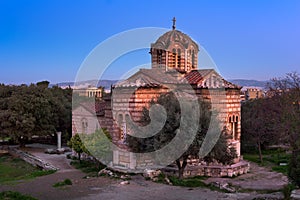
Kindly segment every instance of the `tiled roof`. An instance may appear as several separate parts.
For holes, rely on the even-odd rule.
[[[198,83],[202,82],[203,78],[209,74],[210,72],[214,72],[213,71],[212,69],[206,69],[204,70],[194,70],[185,75],[185,77],[184,77],[189,84],[200,84]]]
[[[179,72],[175,71],[169,71],[165,72],[164,69],[157,69],[141,69],[136,73],[127,79],[117,83],[114,87],[159,87],[165,85],[188,84],[195,85],[200,88],[235,88],[239,89],[242,88],[237,85],[231,83],[222,78],[214,69],[209,69],[193,70],[188,73],[182,78]],[[212,78],[216,78],[213,81]]]
[[[208,88],[235,88],[240,89],[241,87],[232,83],[228,81],[227,81],[223,78],[217,73],[212,69],[204,69],[200,70],[194,70],[185,75],[184,80],[188,82],[189,84],[196,85],[199,87]],[[215,85],[211,85],[211,83],[207,83],[206,81],[211,77],[207,76],[211,73],[215,73],[217,76],[216,82],[217,80],[219,82]]]
[[[161,86],[165,84],[174,84],[178,83],[177,79],[173,76],[167,73],[165,73],[163,69],[140,69],[139,71],[132,76],[125,80],[121,81],[114,85],[114,87],[157,87]]]
[[[163,84],[174,84],[178,83],[178,80],[173,76],[167,72],[166,73],[164,69],[141,69],[140,72],[150,77],[158,83]],[[177,73],[179,72],[174,72]]]

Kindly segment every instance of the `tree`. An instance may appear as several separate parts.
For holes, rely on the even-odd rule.
[[[81,154],[85,152],[88,152],[84,144],[81,139],[81,136],[79,134],[75,134],[75,135],[71,137],[70,141],[68,142],[68,146],[74,150],[78,155],[78,158],[81,163]],[[84,137],[83,134],[82,137]]]
[[[200,111],[198,112],[200,113],[199,120],[196,120],[200,123],[196,125],[197,132],[195,137],[191,138],[190,134],[193,130],[195,126],[190,126],[189,122],[194,121],[193,116],[194,109],[188,106],[190,100],[181,100],[181,105],[173,92],[168,92],[170,93],[161,94],[158,98],[156,102],[151,102],[152,106],[154,103],[162,105],[165,108],[167,117],[166,116],[166,121],[161,131],[160,131],[154,136],[147,138],[138,138],[128,135],[127,140],[128,145],[133,151],[138,152],[151,152],[159,149],[163,147],[171,141],[176,135],[179,131],[183,131],[187,141],[191,140],[190,144],[187,149],[180,157],[175,160],[176,166],[177,164],[179,175],[179,179],[183,177],[184,170],[187,165],[187,161],[189,157],[199,158],[199,152],[204,138],[208,130],[212,114],[209,103],[199,98],[198,103]],[[220,140],[219,138],[215,138],[217,143],[224,143],[221,150],[226,152],[232,156],[223,157],[223,161],[216,156],[218,152],[215,152],[221,148],[213,148],[214,153],[208,155],[211,159],[215,159],[219,161],[229,162],[232,161],[235,156],[234,151],[227,151],[227,144],[226,140]],[[162,112],[156,111],[154,116],[150,116],[149,110],[145,107],[143,110],[143,116],[141,121],[141,125],[145,125],[149,124],[151,120],[158,120],[162,118],[158,115]],[[182,115],[182,111],[180,106],[186,106],[185,108],[190,109],[190,115],[186,116],[189,119],[181,120]],[[220,131],[217,127],[214,131],[219,131],[218,135],[220,135]],[[138,129],[133,129],[133,131],[141,131]]]
[[[86,135],[88,134],[80,135],[82,136],[82,140],[84,144],[86,149],[85,152],[86,153],[91,156],[96,160],[106,165],[110,162],[112,161],[112,156],[111,141],[112,139],[110,133],[105,128],[101,128],[101,129],[96,130],[96,132],[91,134]]]
[[[53,115],[51,101],[52,95],[48,88],[41,87],[31,84],[30,86],[22,85],[17,87],[16,89],[9,98],[8,110],[10,114],[9,120],[12,124],[13,128],[11,131],[11,137],[16,139],[20,144],[21,146],[25,145],[26,141],[30,139],[34,135],[49,135],[55,132],[54,120]]]
[[[28,86],[24,84],[19,86],[8,86],[0,84],[0,137],[9,137],[18,142],[21,146],[25,145],[26,141],[31,139],[33,135],[41,136],[46,135],[51,135],[57,131],[60,131],[66,134],[71,132],[71,116],[72,90],[69,88],[63,89],[56,86],[49,88],[49,81],[44,81],[36,84],[32,84]]]
[[[267,85],[268,89],[266,98],[249,101],[243,104],[242,105],[242,143],[243,147],[247,143],[256,143],[258,147],[261,163],[262,159],[261,150],[264,146],[272,144],[287,145],[291,148],[292,154],[289,164],[288,173],[290,179],[299,185],[300,173],[299,174],[300,168],[299,162],[300,136],[300,75],[295,72],[289,73],[284,77],[278,78],[273,78]]]
[[[286,140],[291,148],[292,154],[289,162],[288,171],[288,176],[291,181],[300,186],[300,75],[296,72],[286,74],[284,78],[275,78],[268,84],[270,92],[273,98],[278,98],[278,105],[281,109],[280,116],[280,122],[277,127],[285,136]]]
[[[72,116],[72,89],[70,88],[63,89],[57,86],[53,86],[50,90],[52,94],[51,103],[52,107],[52,111],[55,124],[55,130],[58,131],[62,132],[64,137],[65,137],[66,141],[70,139],[68,135],[72,132],[71,128],[72,128],[71,124],[73,123],[71,122]]]
[[[288,176],[291,181],[300,187],[300,151],[299,149],[297,150],[293,150],[292,155],[289,162],[288,169]]]
[[[16,87],[14,86],[7,86],[3,84],[0,84],[0,138],[8,137],[10,133],[12,128],[13,128],[13,124],[11,123],[9,119],[11,114],[8,108],[10,102],[9,99],[11,96]]]
[[[277,137],[273,137],[277,134],[279,134],[276,128],[279,119],[277,113],[276,102],[269,99],[257,99],[255,100],[249,101],[242,104],[242,134],[243,132],[242,139],[242,143],[243,145],[251,143],[254,143],[257,147],[260,160],[261,164],[263,162],[262,149],[266,146],[273,143],[278,143]]]
[[[112,139],[110,133],[106,130],[108,129],[100,129],[95,132],[91,134],[76,134],[73,136],[71,138],[68,142],[68,146],[74,150],[78,155],[78,157],[81,163],[81,157],[82,153],[84,153],[94,158],[95,162],[107,165],[108,163],[112,161],[112,157],[111,142]]]
[[[49,87],[50,82],[48,81],[41,81],[36,84],[38,87],[47,88]]]
[[[235,149],[234,147],[228,147],[227,136],[223,129],[221,134],[213,148],[209,153],[208,155],[204,157],[204,161],[208,162],[209,163],[213,162],[215,160],[220,163],[227,165],[233,164],[233,160],[238,157]],[[219,129],[218,131],[220,131]]]

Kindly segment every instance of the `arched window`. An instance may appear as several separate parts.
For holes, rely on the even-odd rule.
[[[194,50],[192,50],[192,68],[193,68],[197,67],[195,65],[195,57]]]
[[[235,132],[234,139],[237,140],[239,139],[238,136],[239,138],[238,133],[238,116],[236,116],[234,124],[235,128]]]
[[[163,50],[159,49],[157,51],[157,61],[158,65],[161,65],[162,63],[162,51]]]
[[[177,49],[177,68],[179,68],[180,70],[181,64],[181,50],[179,49]]]
[[[232,133],[232,136],[234,140],[238,140],[239,139],[238,136],[238,118],[239,120],[238,116],[232,115],[234,116],[230,116],[229,118],[229,122]]]
[[[127,129],[126,123],[125,119],[124,119],[122,114],[119,114],[118,117],[119,134],[119,137],[120,141],[124,143],[126,139]]]
[[[216,76],[214,76],[212,77],[213,85],[214,88],[217,87],[217,80]]]
[[[88,123],[87,119],[85,118],[84,117],[81,121],[82,131],[83,134],[86,134],[87,133]]]
[[[172,59],[171,63],[172,61],[171,66],[175,68],[176,66],[176,49],[173,49],[172,52]]]
[[[125,130],[123,138],[124,138],[123,141],[126,142],[126,138],[128,133],[130,133],[130,126],[127,124],[129,124],[131,120],[129,114],[127,114],[125,115],[125,119],[124,126]]]

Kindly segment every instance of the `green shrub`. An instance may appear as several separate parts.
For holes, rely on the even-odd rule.
[[[288,200],[289,199],[290,199],[291,194],[292,190],[296,189],[295,188],[295,185],[293,184],[287,184],[289,185],[285,185],[282,191],[284,195],[284,199]]]
[[[72,181],[69,179],[65,179],[64,182],[66,185],[72,185]]]
[[[72,185],[72,181],[69,179],[65,179],[64,181],[55,183],[54,185],[53,183],[53,187],[59,187],[67,185]]]
[[[30,176],[35,177],[37,177],[51,174],[56,172],[56,170],[42,170],[40,171],[36,171],[32,172]]]
[[[169,177],[169,178],[173,185],[177,186],[190,187],[205,187],[207,186],[203,181],[202,183],[203,178],[195,177],[183,179],[180,179],[174,176],[173,176]]]
[[[298,151],[293,151],[293,153],[288,166],[288,176],[291,181],[295,184],[300,187],[300,150],[296,150]]]
[[[82,160],[80,163],[78,160],[74,160],[69,163],[72,165],[77,169],[81,170],[83,172],[88,174],[88,176],[94,177],[98,175],[98,173],[100,170],[106,168],[104,167],[107,167],[99,162],[95,162]]]
[[[272,170],[278,172],[282,173],[283,174],[287,174],[287,166],[276,166],[272,167]]]
[[[5,192],[1,192],[0,195],[0,199],[3,200],[1,199],[6,200],[37,200],[37,199],[27,195],[22,195],[21,193],[13,191],[3,191]]]

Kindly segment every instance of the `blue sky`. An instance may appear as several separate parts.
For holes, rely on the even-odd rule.
[[[238,78],[265,80],[283,75],[288,72],[296,71],[300,72],[300,0],[267,0],[263,1],[257,0],[233,1],[235,0],[179,1],[174,0],[168,1],[121,1],[110,0],[104,1],[48,0],[25,0],[21,1],[13,0],[0,0],[0,82],[10,84],[30,83],[48,79],[52,83],[68,81],[74,81],[77,72],[81,64],[89,53],[101,42],[114,35],[133,28],[152,27],[171,28],[173,15],[177,18],[176,28],[189,35],[197,42],[205,48],[216,64],[221,74],[227,79]],[[114,70],[104,78],[117,79],[132,66],[149,62],[150,57],[145,50],[115,62]]]

